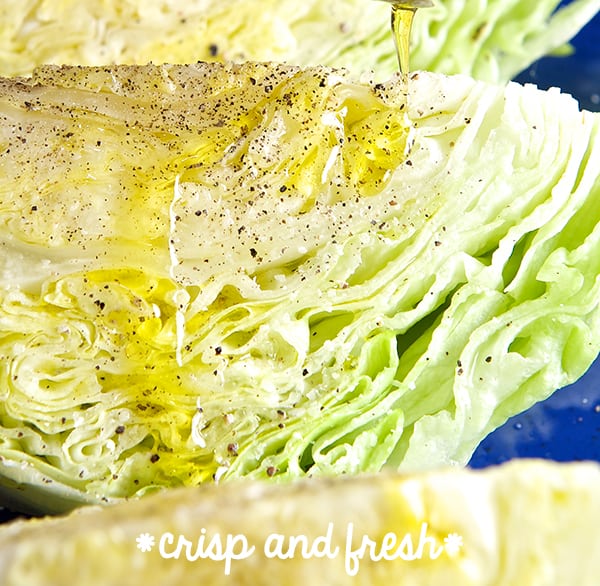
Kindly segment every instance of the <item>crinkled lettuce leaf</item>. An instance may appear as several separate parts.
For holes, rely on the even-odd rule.
[[[385,81],[398,67],[390,32],[389,3],[372,0],[305,0],[301,2],[289,0],[112,0],[47,2],[42,0],[24,0],[20,2],[4,2],[0,9],[0,75],[29,75],[35,66],[46,63],[88,65],[104,65],[114,63],[191,63],[201,60],[265,61],[286,62],[297,65],[325,65],[348,68],[356,73],[373,69]],[[447,74],[464,73],[486,81],[507,81],[543,55],[565,49],[565,45],[600,9],[600,0],[575,0],[563,7],[558,0],[527,2],[516,0],[435,0],[435,7],[419,10],[414,25],[411,61],[415,69],[425,69]]]
[[[252,64],[41,69],[30,79],[0,81],[0,471],[12,499],[16,482],[46,510],[141,495],[160,488],[252,477],[277,481],[306,476],[375,472],[388,465],[406,471],[466,463],[481,439],[507,419],[581,376],[599,353],[600,256],[600,172],[599,115],[579,110],[571,96],[521,85],[496,86],[459,76],[420,73],[411,80],[408,105],[398,77],[384,83],[357,79],[340,70]]]

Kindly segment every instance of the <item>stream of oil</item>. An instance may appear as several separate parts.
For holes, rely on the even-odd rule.
[[[391,26],[400,70],[401,82],[403,85],[403,91],[408,97],[408,87],[410,67],[409,59],[410,57],[410,40],[414,16],[418,8],[431,6],[434,4],[428,0],[386,0],[392,5],[391,20]]]

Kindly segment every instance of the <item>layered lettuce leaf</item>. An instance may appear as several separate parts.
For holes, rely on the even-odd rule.
[[[417,73],[410,80],[408,102],[398,76],[382,84],[338,70],[257,64],[199,64],[190,66],[45,67],[29,79],[0,81],[0,470],[5,498],[20,498],[46,510],[142,495],[162,487],[222,482],[246,476],[278,481],[301,477],[378,471],[387,465],[404,471],[465,464],[482,438],[507,419],[579,377],[597,356],[600,345],[599,115],[582,111],[570,96],[515,84],[500,87],[461,76]]]
[[[383,81],[397,69],[397,62],[390,33],[388,3],[374,0],[306,0],[299,2],[292,0],[71,0],[52,2],[44,0],[24,0],[19,2],[4,2],[0,7],[0,76],[28,75],[39,64],[104,65],[114,63],[192,63],[199,60],[260,61],[286,62],[297,65],[326,65],[347,68],[356,73],[374,69]],[[529,3],[516,0],[435,0],[433,7],[418,11],[414,26],[411,61],[414,67],[447,74],[464,73],[486,81],[507,81],[543,55],[567,49],[566,43],[600,10],[600,0],[574,0],[564,7],[558,0],[541,0]]]

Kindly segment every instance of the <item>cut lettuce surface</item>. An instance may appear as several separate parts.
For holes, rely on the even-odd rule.
[[[29,79],[0,81],[0,468],[6,494],[49,510],[141,495],[162,487],[219,482],[245,477],[282,481],[298,477],[373,472],[388,466],[406,471],[465,464],[482,438],[505,421],[585,373],[600,348],[600,181],[599,115],[582,111],[570,96],[520,85],[496,86],[461,76],[418,73],[411,78],[408,108],[398,78],[376,83],[339,70],[258,64],[226,65],[200,63],[192,66],[45,67]]]
[[[226,0],[64,0],[59,1],[25,0],[19,2],[3,2],[0,8],[0,76],[29,75],[38,64],[104,65],[115,63],[193,63],[199,60],[272,61],[300,65],[345,67],[357,73],[373,69],[384,80],[398,68],[390,31],[389,3],[373,0]],[[524,2],[517,0],[435,0],[435,7],[419,10],[415,20],[411,60],[413,67],[448,74],[464,73],[486,81],[500,82],[509,80],[543,55],[567,49],[566,44],[600,9],[600,0],[576,0],[559,8],[559,0]]]

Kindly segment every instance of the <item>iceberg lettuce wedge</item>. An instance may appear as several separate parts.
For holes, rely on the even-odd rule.
[[[45,67],[28,79],[0,81],[0,472],[11,499],[29,485],[23,498],[47,510],[142,495],[167,486],[195,485],[246,477],[283,481],[294,477],[375,472],[385,466],[406,470],[465,464],[482,438],[504,421],[582,375],[599,353],[600,116],[580,110],[571,96],[512,83],[504,86],[422,72],[411,78],[408,108],[398,77],[382,84],[338,70],[257,64],[188,66]]]
[[[296,65],[324,65],[348,68],[356,73],[374,69],[381,79],[386,79],[398,68],[389,29],[389,4],[372,0],[306,0],[300,3],[294,0],[154,0],[65,0],[53,3],[40,0],[26,0],[16,3],[4,2],[0,9],[0,76],[28,75],[39,64],[104,65],[114,63],[191,63],[201,60],[265,61],[286,62]],[[600,9],[600,0],[575,0],[565,7],[557,0],[540,0],[534,3],[524,3],[517,0],[436,0],[434,7],[419,11],[415,20],[411,61],[414,67],[449,74],[464,73],[486,81],[507,81],[542,56],[561,50]]]
[[[295,586],[311,583],[382,586],[389,584],[443,586],[454,584],[473,586],[544,586],[597,586],[597,560],[600,553],[600,464],[591,462],[560,464],[546,461],[520,460],[482,471],[446,469],[411,475],[383,474],[299,481],[285,487],[254,482],[167,491],[141,500],[103,507],[85,507],[67,516],[16,522],[0,527],[0,579],[4,586],[84,584],[91,586],[138,583],[150,586],[189,583],[225,586],[231,584],[280,585]]]

